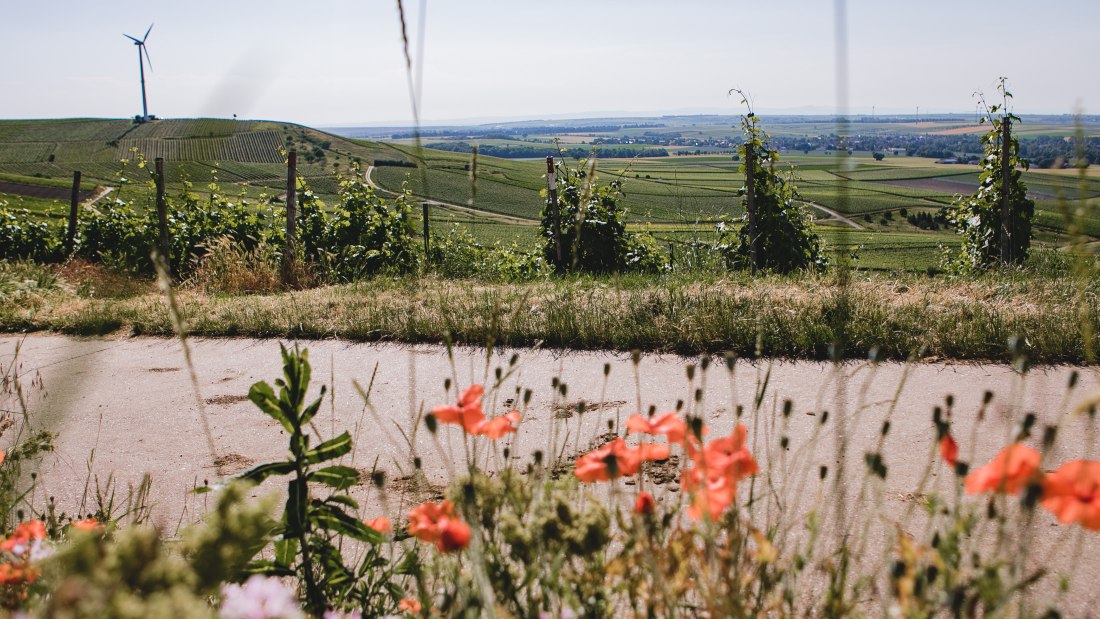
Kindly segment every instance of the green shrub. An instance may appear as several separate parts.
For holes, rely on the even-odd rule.
[[[559,264],[553,226],[553,215],[548,201],[542,213],[540,234],[544,240],[543,257],[559,271],[602,273],[629,271],[659,271],[667,268],[667,259],[656,243],[647,241],[627,232],[625,223],[626,211],[621,202],[623,195],[621,181],[613,181],[606,185],[598,186],[594,160],[581,160],[579,168],[570,168],[559,162],[557,166],[558,188],[558,199],[562,253]]]
[[[526,281],[546,273],[549,267],[540,255],[522,250],[514,243],[509,246],[503,246],[498,243],[491,246],[481,244],[463,227],[456,225],[444,234],[432,237],[429,252],[430,267],[445,277],[458,278],[477,278],[495,281]]]
[[[754,205],[756,225],[756,237],[757,268],[782,273],[805,269],[820,269],[825,267],[827,262],[821,247],[820,239],[814,230],[811,214],[805,206],[796,201],[799,196],[793,182],[793,168],[786,176],[775,172],[779,154],[771,145],[769,135],[758,127],[755,115],[751,111],[741,119],[747,141],[738,148],[741,158],[740,171],[747,175],[751,165],[754,179]],[[730,268],[745,269],[754,267],[749,227],[747,186],[740,190],[745,214],[740,218],[741,227],[733,227],[727,222],[718,223],[718,249],[725,257]],[[752,145],[752,158],[747,155]]]
[[[0,202],[0,259],[27,259],[46,262],[57,258],[61,246],[55,232],[47,222],[39,220],[27,210],[8,210],[6,202]]]

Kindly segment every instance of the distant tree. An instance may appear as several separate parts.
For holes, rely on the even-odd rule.
[[[988,107],[981,93],[976,93],[986,112],[981,122],[990,123],[991,129],[982,137],[984,166],[979,179],[979,188],[970,196],[964,196],[942,209],[941,216],[964,238],[961,252],[948,266],[957,271],[971,272],[984,270],[1000,263],[1022,263],[1027,257],[1030,247],[1032,221],[1034,216],[1034,202],[1027,197],[1027,189],[1021,174],[1028,169],[1028,162],[1020,156],[1020,143],[1011,130],[1013,124],[1020,122],[1020,118],[1009,111],[1008,106],[1012,96],[1005,86],[1006,78],[1002,77],[998,86],[1003,102]],[[1003,242],[1007,237],[1009,245],[1005,247]]]
[[[772,145],[768,134],[762,130],[748,100],[741,91],[733,90],[742,96],[742,103],[748,107],[748,113],[742,116],[742,129],[746,139],[739,148],[741,160],[740,170],[746,177],[746,185],[740,192],[745,213],[742,217],[740,227],[735,230],[724,222],[718,225],[718,248],[724,255],[729,266],[735,268],[753,268],[783,273],[810,268],[823,268],[826,264],[819,237],[814,230],[811,213],[797,200],[798,194],[793,182],[793,170],[787,175],[778,174],[775,168],[779,155]],[[752,181],[752,212],[750,213],[748,178],[751,172]]]
[[[877,161],[881,161],[885,158],[885,154],[877,151],[872,154],[873,158]]]

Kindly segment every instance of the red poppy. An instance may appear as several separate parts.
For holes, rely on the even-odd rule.
[[[639,414],[632,415],[626,422],[627,429],[632,432],[654,435],[661,434],[665,435],[670,443],[677,444],[684,442],[687,430],[687,425],[677,412],[670,412],[648,419]]]
[[[607,481],[616,477],[636,475],[642,462],[648,460],[663,460],[668,458],[670,454],[668,445],[643,444],[635,448],[630,448],[622,438],[617,438],[609,443],[577,459],[574,474],[581,482]]]
[[[364,524],[368,527],[384,535],[391,534],[393,530],[392,521],[388,518],[383,516],[370,520],[364,521]]]
[[[939,446],[941,456],[946,463],[953,467],[956,465],[958,457],[958,446],[950,433],[946,433],[940,441]]]
[[[469,527],[454,514],[454,504],[448,500],[444,500],[439,503],[426,502],[413,508],[410,512],[408,530],[409,534],[424,542],[434,543],[440,551],[447,552],[464,548],[468,545],[471,534]]]
[[[25,544],[33,540],[38,540],[46,538],[46,531],[44,523],[39,520],[33,520],[19,524],[10,537],[0,543],[0,550],[11,552],[16,545]]]
[[[0,563],[0,585],[12,585],[31,584],[39,577],[39,571],[33,567],[22,565],[7,563]]]
[[[1008,494],[1016,494],[1031,480],[1041,475],[1039,468],[1041,457],[1038,451],[1033,448],[1017,443],[1004,448],[992,461],[970,473],[965,479],[965,487],[968,494],[975,494],[987,492],[1002,492]]]
[[[483,420],[475,426],[472,431],[468,430],[468,433],[475,435],[483,435],[494,440],[501,438],[507,434],[517,432],[516,424],[521,420],[521,416],[518,411],[514,410],[505,414],[489,420]]]
[[[443,405],[433,408],[432,413],[440,423],[461,425],[467,432],[471,432],[485,418],[482,408],[481,398],[484,393],[484,387],[475,384],[470,386],[459,398],[456,405]]]
[[[1086,529],[1100,531],[1100,462],[1080,460],[1074,460],[1066,463],[1045,477],[1041,505],[1050,511],[1063,523],[1077,522]]]
[[[409,614],[418,615],[423,608],[417,599],[409,597],[401,600],[399,604],[398,609]]]
[[[745,445],[748,429],[742,424],[737,424],[730,436],[714,440],[700,450],[688,444],[689,455],[693,462],[693,466],[684,470],[682,476],[682,484],[685,490],[692,494],[692,503],[687,510],[690,517],[700,519],[705,515],[716,520],[725,508],[732,503],[736,494],[737,482],[758,472],[759,468],[755,460]]]
[[[641,515],[650,515],[655,511],[656,505],[655,499],[650,493],[643,491],[637,497],[634,508],[634,512]]]
[[[94,518],[88,518],[80,520],[72,521],[69,526],[79,530],[92,532],[93,531],[97,531],[103,528],[102,524]]]

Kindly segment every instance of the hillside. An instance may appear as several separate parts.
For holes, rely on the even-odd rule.
[[[206,184],[215,177],[221,182],[275,188],[285,186],[285,167],[281,149],[296,149],[299,153],[299,173],[306,178],[319,180],[321,193],[336,189],[332,179],[335,171],[348,167],[353,160],[370,161],[377,157],[398,159],[403,156],[392,148],[372,143],[352,141],[300,125],[267,121],[240,121],[217,119],[190,119],[164,120],[138,125],[126,120],[95,119],[0,121],[0,172],[10,181],[25,179],[70,179],[74,170],[80,170],[86,179],[103,183],[116,183],[125,161],[133,161],[138,154],[149,160],[159,156],[165,158],[169,182],[189,181]]]

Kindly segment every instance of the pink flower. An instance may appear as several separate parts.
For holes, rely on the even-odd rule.
[[[289,589],[277,578],[253,574],[243,585],[235,584],[226,584],[222,586],[222,603],[219,609],[220,619],[305,619],[305,615],[298,605],[294,592]]]

